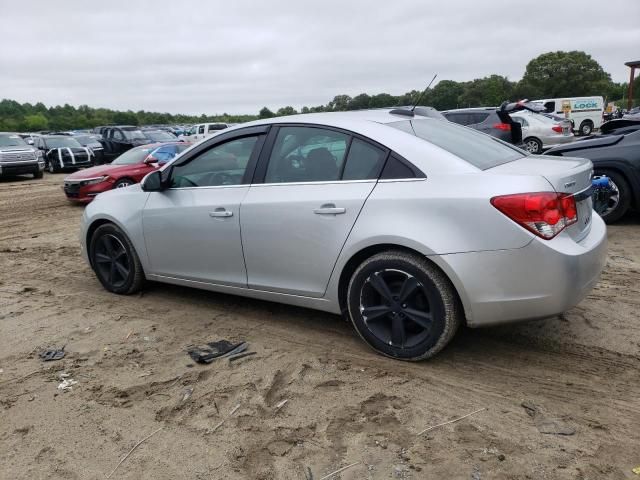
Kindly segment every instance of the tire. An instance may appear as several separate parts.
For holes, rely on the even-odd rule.
[[[593,131],[593,124],[594,123],[589,120],[584,120],[580,125],[579,130],[579,134],[582,136],[586,136],[590,135]]]
[[[418,361],[432,357],[444,348],[454,336],[462,320],[462,312],[455,290],[446,276],[427,260],[418,255],[400,251],[387,251],[375,255],[364,261],[355,271],[350,280],[347,291],[348,313],[354,327],[362,339],[377,352],[392,358],[408,361]],[[364,313],[371,308],[368,323]],[[386,285],[386,297],[382,294],[385,290],[380,281]]]
[[[36,179],[42,179],[44,175],[44,171],[39,169],[35,170],[33,174],[35,180]]]
[[[524,140],[523,143],[526,151],[533,154],[538,154],[542,153],[543,146],[542,142],[538,139],[534,137],[529,137]]]
[[[47,168],[49,173],[54,174],[59,172],[60,171],[58,167],[52,161],[48,161],[47,164]]]
[[[136,183],[135,181],[129,178],[122,178],[117,181],[116,182],[113,187],[114,189],[123,188],[127,187]]]
[[[595,170],[594,176],[605,175],[609,177],[614,186],[618,190],[617,198],[612,198],[611,205],[611,209],[602,213],[601,216],[607,224],[613,223],[621,219],[626,214],[630,207],[632,198],[630,186],[625,177],[616,171],[608,170]]]
[[[140,290],[145,280],[144,272],[138,256],[131,242],[124,232],[114,224],[109,223],[99,226],[92,236],[90,242],[89,253],[92,267],[98,279],[105,289],[116,294],[131,294]]]

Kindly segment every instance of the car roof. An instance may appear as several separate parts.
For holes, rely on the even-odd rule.
[[[470,108],[453,109],[442,111],[443,115],[445,113],[454,113],[459,112],[463,113],[468,112],[484,112],[489,111],[489,112],[498,110],[497,109],[497,107],[468,107]]]
[[[414,135],[409,134],[397,128],[389,128],[388,124],[413,120],[420,120],[426,122],[444,122],[442,120],[419,115],[411,116],[393,113],[395,109],[390,108],[337,112],[328,112],[292,115],[262,119],[240,124],[220,131],[208,138],[214,138],[238,130],[254,126],[287,124],[306,124],[320,127],[324,126],[343,129],[374,140],[410,160],[419,168],[424,169],[432,168],[437,164],[442,171],[457,172],[464,172],[477,171],[477,169],[467,162],[439,147]]]

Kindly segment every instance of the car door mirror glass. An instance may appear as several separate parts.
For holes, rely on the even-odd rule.
[[[162,171],[157,170],[150,173],[143,178],[141,185],[142,190],[146,192],[161,191],[163,190]]]

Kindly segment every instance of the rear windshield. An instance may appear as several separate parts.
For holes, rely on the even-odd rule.
[[[409,133],[411,129],[414,135],[427,141],[455,155],[482,170],[488,169],[517,159],[525,156],[525,152],[495,138],[466,127],[461,127],[453,123],[426,119],[415,119],[391,123],[387,125]]]

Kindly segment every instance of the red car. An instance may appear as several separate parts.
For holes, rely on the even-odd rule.
[[[96,166],[75,172],[64,179],[64,192],[69,200],[81,203],[89,203],[99,193],[115,188],[122,188],[140,182],[145,175],[172,159],[192,144],[184,142],[163,143],[149,144],[130,149],[118,157],[110,164]]]

